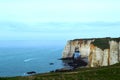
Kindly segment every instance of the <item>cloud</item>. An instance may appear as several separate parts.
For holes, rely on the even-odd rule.
[[[114,26],[119,26],[120,24],[120,22],[112,22],[114,23],[108,22],[86,22],[88,23],[74,22],[70,23],[64,22],[54,22],[40,23],[36,23],[32,24],[32,23],[27,24],[29,23],[14,22],[0,22],[0,31],[7,31],[22,32],[45,32],[43,33],[47,32],[45,33],[49,32],[47,33],[51,32],[55,33],[56,32],[63,32],[61,31],[66,32],[64,31],[68,32],[69,31],[74,32],[75,29],[75,31],[82,30],[90,30],[94,29],[98,30],[97,29],[99,30],[107,28],[112,28]]]
[[[5,25],[7,24],[7,27],[5,26],[0,27],[0,39],[3,40],[67,40],[76,38],[80,38],[95,37],[104,37],[108,36],[113,37],[118,37],[120,33],[119,30],[120,23],[119,22],[113,23],[93,22],[95,23],[41,23],[31,24],[15,23],[9,22],[12,24],[10,24],[6,23]],[[113,28],[114,26],[114,30]]]

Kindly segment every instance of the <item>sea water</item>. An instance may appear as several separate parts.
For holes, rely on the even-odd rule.
[[[63,48],[49,47],[45,48],[37,47],[16,47],[18,48],[14,47],[1,47],[0,50],[0,77],[3,76],[3,77],[6,76],[25,76],[26,74],[26,72],[34,71],[38,73],[44,73],[54,70],[61,68],[63,68],[63,64],[61,60],[57,60],[62,57],[62,52]],[[55,63],[52,65],[50,65],[50,63]]]

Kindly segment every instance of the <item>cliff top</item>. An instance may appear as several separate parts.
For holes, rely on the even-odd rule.
[[[70,41],[76,41],[83,40],[87,41],[85,40],[95,40],[90,44],[94,44],[93,45],[98,47],[102,49],[102,50],[107,49],[111,48],[110,47],[109,41],[113,41],[111,40],[118,42],[120,41],[120,37],[116,38],[107,37],[103,38],[90,38],[86,39],[88,38],[84,39],[75,39]]]
[[[71,40],[71,41],[84,40],[91,40],[100,39],[98,40],[106,39],[111,40],[120,41],[120,37],[116,38],[107,37],[103,38],[90,38],[78,39]]]

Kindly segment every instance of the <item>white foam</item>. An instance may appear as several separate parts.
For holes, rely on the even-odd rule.
[[[34,60],[36,58],[27,58],[29,59],[25,59],[24,62],[28,62]]]

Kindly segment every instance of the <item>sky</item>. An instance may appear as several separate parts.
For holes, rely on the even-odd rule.
[[[84,38],[103,37],[119,37],[120,35],[120,10],[120,0],[0,0],[0,41],[19,40],[30,40],[49,41],[55,41],[53,40],[60,41],[65,41],[78,38]]]

